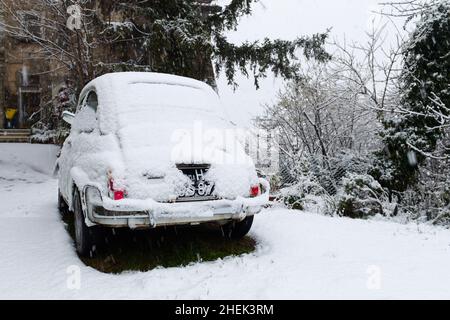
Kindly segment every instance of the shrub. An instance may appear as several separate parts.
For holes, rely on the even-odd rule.
[[[383,207],[383,203],[385,199],[385,192],[379,183],[371,176],[367,174],[362,174],[348,173],[342,180],[342,184],[337,196],[336,202],[337,204],[337,212],[339,215],[353,218],[365,218],[384,213]]]
[[[317,205],[321,200],[321,196],[325,195],[326,193],[322,186],[318,183],[316,179],[310,176],[302,176],[297,178],[297,183],[289,187],[282,189],[280,193],[282,201],[288,208],[296,210],[302,210],[307,209],[311,205]]]

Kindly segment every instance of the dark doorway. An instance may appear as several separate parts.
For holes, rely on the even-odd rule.
[[[21,88],[19,94],[19,124],[21,128],[28,128],[36,121],[32,119],[38,119],[36,114],[40,109],[40,90],[36,89],[27,89]]]

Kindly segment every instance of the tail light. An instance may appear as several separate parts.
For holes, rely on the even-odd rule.
[[[114,180],[111,175],[112,174],[108,174],[108,180],[109,196],[114,200],[121,200],[125,198],[125,196],[126,192],[123,190],[116,187],[115,188]]]
[[[259,185],[255,185],[250,188],[250,196],[252,197],[256,197],[260,195],[260,187]]]
[[[116,200],[120,200],[124,199],[124,191],[118,190],[117,190],[113,192],[113,199]]]

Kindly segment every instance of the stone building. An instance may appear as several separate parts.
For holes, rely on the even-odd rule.
[[[16,35],[6,34],[0,30],[0,128],[5,128],[5,110],[8,108],[17,110],[14,124],[16,128],[28,128],[33,120],[32,118],[39,117],[39,111],[43,102],[54,94],[64,82],[61,75],[52,63],[40,54],[40,47],[36,44],[29,41],[26,37],[20,36],[20,32]],[[21,10],[15,12],[16,16],[21,18],[21,23],[29,27],[30,32],[39,36],[42,31],[35,19],[35,15],[29,14],[34,2],[39,0],[22,1]],[[0,20],[8,25],[15,25],[15,21],[6,10],[2,13],[0,9]]]
[[[0,28],[0,128],[4,128],[4,110],[5,102],[4,85],[5,63],[5,52],[3,42],[4,37],[4,33],[1,27]],[[3,18],[1,11],[0,13],[0,22]]]
[[[5,128],[5,109],[16,109],[15,128],[29,128],[41,115],[42,106],[50,102],[69,79],[65,77],[66,69],[56,60],[50,59],[42,54],[42,47],[20,34],[14,34],[2,32],[1,27],[2,23],[9,26],[16,24],[19,16],[20,24],[39,37],[43,32],[39,19],[49,18],[49,12],[41,12],[37,15],[36,10],[39,6],[40,0],[1,0],[12,5],[14,12],[0,7],[0,129]],[[107,62],[120,61],[120,55],[115,55],[112,47],[99,47],[100,53],[96,52],[96,57]],[[217,6],[210,5],[211,0],[197,0],[207,14],[211,10],[217,10]],[[91,4],[93,9],[102,11],[102,5],[108,2],[93,1]],[[214,72],[211,64],[211,78],[214,79]],[[115,16],[110,14],[110,18]]]

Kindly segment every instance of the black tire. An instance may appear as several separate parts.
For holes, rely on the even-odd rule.
[[[222,230],[223,234],[226,238],[238,240],[243,238],[243,237],[247,235],[250,230],[253,223],[254,217],[255,216],[248,216],[243,220],[239,222],[234,221],[222,226]]]
[[[60,190],[58,188],[58,209],[61,215],[63,216],[69,212],[69,208],[67,204],[61,194]]]
[[[75,244],[77,253],[81,256],[87,257],[88,256],[93,256],[96,248],[95,246],[96,232],[97,231],[96,227],[87,227],[84,216],[79,192],[75,191],[73,200],[74,218],[75,240]]]

